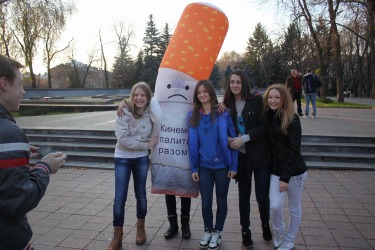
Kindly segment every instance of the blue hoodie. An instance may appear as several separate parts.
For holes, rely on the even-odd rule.
[[[192,173],[198,172],[199,167],[204,167],[214,169],[224,168],[228,167],[230,171],[237,172],[238,152],[229,148],[228,141],[228,137],[237,137],[232,120],[227,111],[219,115],[215,113],[215,121],[211,122],[210,114],[204,115],[206,114],[201,113],[201,119],[198,127],[192,127],[189,122],[188,137],[188,145],[190,165]],[[188,117],[188,121],[189,121],[193,112],[189,112]]]

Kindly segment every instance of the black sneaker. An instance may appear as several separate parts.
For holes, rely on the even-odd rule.
[[[245,248],[250,248],[253,244],[253,242],[251,236],[251,232],[248,228],[246,231],[242,231],[242,234],[243,244]]]
[[[264,240],[269,241],[273,240],[272,239],[272,235],[269,224],[264,224],[263,226],[262,224],[263,236]]]

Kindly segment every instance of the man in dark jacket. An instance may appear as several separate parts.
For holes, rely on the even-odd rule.
[[[303,83],[305,93],[305,97],[306,105],[304,118],[308,118],[309,114],[309,106],[311,100],[312,108],[313,108],[312,117],[314,120],[316,117],[316,107],[317,93],[317,89],[322,85],[320,80],[317,76],[313,74],[312,68],[308,68],[307,70],[307,74],[304,76],[302,81]]]
[[[29,166],[29,158],[38,156],[38,148],[30,146],[26,134],[16,125],[16,121],[9,112],[18,111],[21,98],[25,92],[23,89],[23,82],[20,70],[23,66],[18,62],[4,56],[0,55],[0,198],[0,249],[10,249],[14,250],[23,249],[32,249],[29,242],[32,237],[32,231],[27,219],[26,214],[38,205],[45,192],[50,179],[49,174],[56,173],[60,166],[64,164],[67,155],[60,152],[48,154],[39,161],[32,167]]]
[[[297,112],[299,116],[303,116],[302,112],[301,103],[302,87],[301,78],[302,74],[295,69],[292,69],[291,71],[291,75],[287,78],[285,86],[286,86],[289,91],[290,95],[292,96],[293,102],[293,104],[296,99],[297,105]]]

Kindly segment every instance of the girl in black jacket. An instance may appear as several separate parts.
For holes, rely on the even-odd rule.
[[[263,238],[267,241],[272,241],[272,234],[270,230],[269,221],[270,216],[269,213],[269,191],[271,164],[271,147],[268,134],[268,125],[266,117],[263,111],[263,101],[262,96],[251,93],[249,81],[243,70],[235,70],[231,72],[224,96],[224,104],[229,109],[238,136],[232,139],[229,144],[232,149],[238,150],[238,171],[236,179],[238,181],[239,201],[240,222],[244,247],[248,248],[253,245],[250,228],[250,198],[252,186],[252,178],[254,174],[256,200],[257,200],[263,233]]]
[[[269,130],[272,147],[272,170],[270,186],[270,213],[274,236],[274,246],[280,250],[288,250],[294,247],[295,238],[298,232],[301,219],[301,201],[304,183],[307,175],[306,169],[306,165],[300,150],[302,133],[300,120],[297,114],[295,114],[292,100],[285,86],[280,84],[270,85],[264,94],[263,99],[266,112],[269,124]],[[282,211],[283,207],[284,199],[286,192],[288,196],[289,222],[286,230],[283,226],[283,215]]]

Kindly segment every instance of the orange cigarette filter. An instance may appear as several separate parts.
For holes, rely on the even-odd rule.
[[[203,3],[192,3],[185,8],[182,14],[162,60],[160,68],[170,68],[184,73],[198,80],[204,79],[208,79],[215,63],[225,38],[229,25],[228,20],[224,13],[218,9]]]

